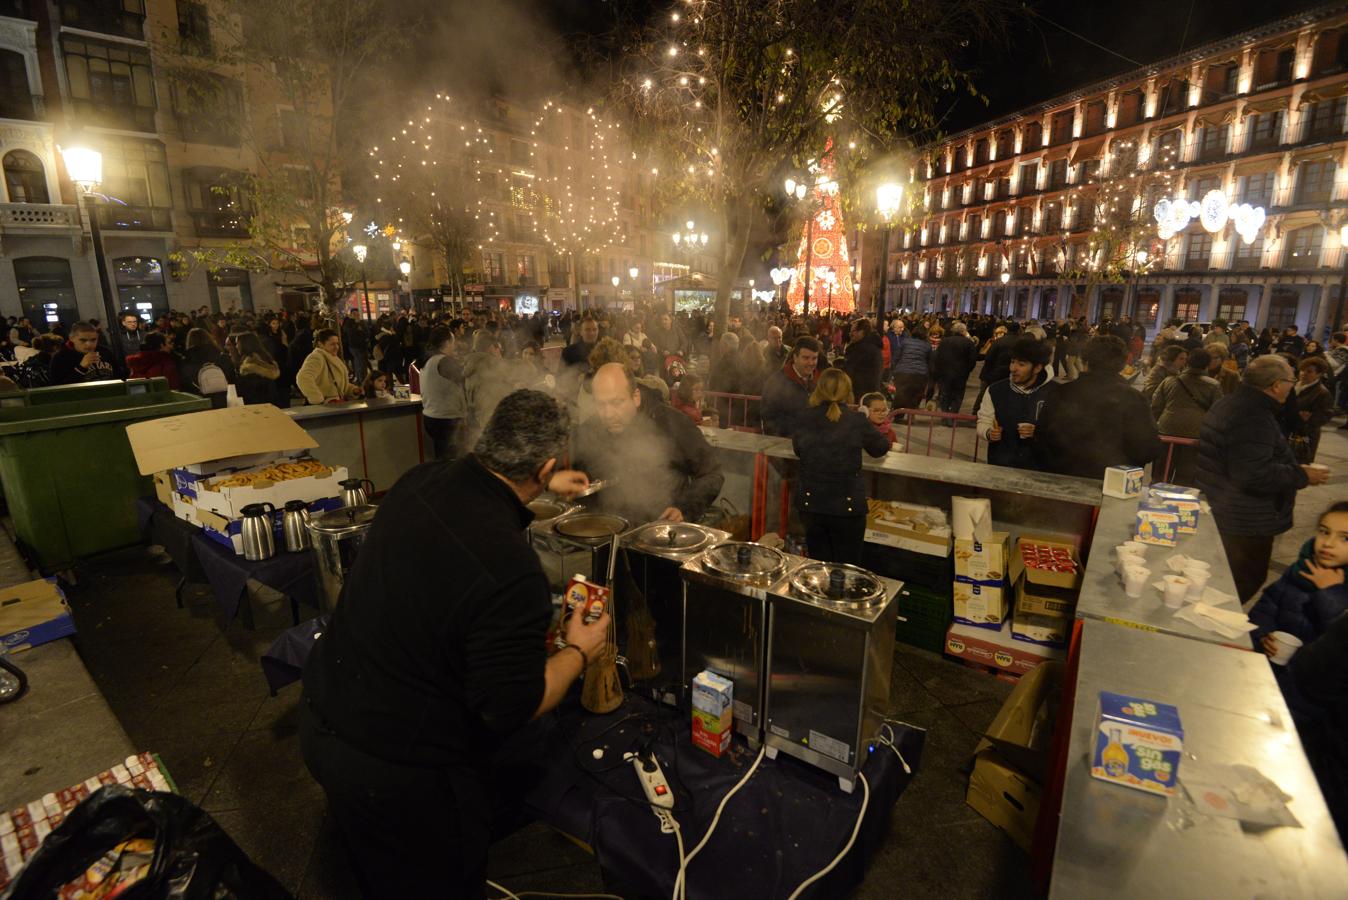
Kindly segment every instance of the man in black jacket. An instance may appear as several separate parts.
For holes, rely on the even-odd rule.
[[[796,417],[808,407],[808,400],[818,380],[822,351],[820,343],[812,337],[800,337],[794,344],[791,355],[783,366],[767,378],[763,388],[760,406],[764,434],[789,436]]]
[[[552,614],[548,585],[537,556],[523,534],[532,516],[526,505],[547,487],[567,495],[587,484],[580,473],[554,471],[567,446],[568,418],[549,396],[519,390],[502,401],[471,456],[453,464],[433,462],[416,467],[399,479],[382,503],[342,591],[340,602],[305,666],[300,742],[308,769],[322,786],[365,897],[483,897],[491,829],[500,822],[505,791],[517,791],[519,778],[493,764],[510,738],[556,705],[606,640],[608,614],[589,626],[574,616],[566,624],[567,649],[547,658],[544,642]]]
[[[977,363],[978,347],[968,336],[967,326],[962,322],[955,322],[935,350],[933,356],[933,376],[937,384],[940,409],[945,412],[958,413],[962,405],[969,377]]]
[[[978,410],[978,433],[988,441],[987,459],[990,464],[1036,470],[1044,468],[1034,436],[1042,410],[1054,397],[1059,385],[1048,378],[1046,368],[1050,354],[1050,345],[1027,334],[1018,339],[1011,349],[1010,378],[989,385]]]
[[[1279,355],[1265,355],[1251,361],[1242,376],[1242,384],[1235,392],[1214,404],[1204,416],[1201,429],[1197,481],[1209,500],[1242,603],[1255,596],[1267,577],[1274,537],[1292,528],[1296,491],[1310,484],[1322,484],[1329,478],[1326,472],[1298,465],[1279,424],[1279,414],[1296,381],[1291,366]]]
[[[1017,322],[1009,322],[1005,325],[1006,333],[992,342],[986,353],[983,368],[980,374],[980,381],[986,386],[1009,377],[1011,347],[1019,337],[1020,328]]]
[[[880,391],[882,374],[884,367],[881,337],[876,335],[870,321],[863,318],[853,323],[842,367],[852,382],[854,401],[869,393]]]
[[[1109,335],[1092,337],[1083,349],[1082,360],[1087,371],[1075,381],[1060,386],[1052,400],[1041,413],[1034,437],[1039,442],[1040,458],[1047,470],[1060,474],[1101,479],[1106,468],[1116,465],[1143,466],[1159,455],[1162,446],[1148,402],[1120,376],[1127,357],[1127,347],[1119,337]]]
[[[688,417],[667,404],[646,402],[630,370],[620,363],[608,363],[597,370],[591,383],[596,413],[576,430],[572,464],[595,480],[612,480],[612,484],[597,496],[600,508],[639,524],[658,519],[675,522],[698,520],[719,495],[724,479],[719,459],[701,432]]]

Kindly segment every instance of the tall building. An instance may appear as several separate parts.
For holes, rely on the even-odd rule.
[[[104,201],[90,207],[101,227],[109,278],[107,290],[116,308],[152,316],[170,310],[275,308],[309,286],[293,275],[192,264],[193,250],[246,242],[250,212],[244,182],[265,153],[282,157],[287,149],[287,111],[265,82],[212,59],[212,46],[238,30],[222,27],[220,6],[191,0],[6,0],[0,7],[0,152],[5,184],[0,203],[0,315],[25,315],[36,321],[105,319],[89,224],[58,159],[57,144],[84,144],[102,152]]]
[[[1340,229],[1348,220],[1348,4],[1332,4],[1226,38],[968,129],[929,148],[912,184],[923,204],[913,228],[895,232],[889,244],[886,307],[985,312],[1044,319],[1084,316],[1090,321],[1130,314],[1152,331],[1172,317],[1188,321],[1247,320],[1257,328],[1294,326],[1317,335],[1348,317],[1341,292],[1348,265]],[[1181,229],[1158,226],[1153,213],[1161,199],[1211,206]],[[1227,220],[1239,203],[1262,209],[1267,219],[1249,242]]]

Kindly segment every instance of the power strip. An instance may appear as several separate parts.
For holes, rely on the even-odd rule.
[[[668,810],[673,808],[675,801],[673,792],[653,752],[647,750],[645,754],[636,754],[632,760],[634,769],[646,795],[648,801],[652,806]]]

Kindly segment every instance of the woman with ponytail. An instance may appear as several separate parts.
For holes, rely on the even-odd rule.
[[[874,457],[882,457],[889,451],[889,442],[870,422],[865,414],[851,409],[853,396],[851,379],[840,369],[828,369],[821,375],[809,400],[809,407],[799,417],[791,439],[799,461],[796,495],[797,506],[806,527],[806,542],[811,559],[856,564],[860,563],[868,505],[861,465],[862,450]]]

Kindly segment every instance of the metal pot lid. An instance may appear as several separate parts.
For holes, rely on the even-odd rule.
[[[777,577],[784,571],[787,559],[781,551],[756,543],[729,541],[717,544],[706,551],[702,558],[704,568],[722,576],[736,580],[754,580]]]
[[[375,505],[361,505],[331,510],[309,520],[308,526],[311,531],[325,535],[337,537],[368,530],[378,509]]]
[[[268,514],[276,509],[273,504],[262,502],[248,504],[242,507],[240,511],[242,516],[249,517],[254,517]]]
[[[608,539],[627,530],[629,526],[626,520],[616,515],[592,513],[583,513],[565,517],[555,524],[553,530],[558,534],[574,539],[592,541]]]
[[[711,543],[713,536],[707,529],[692,523],[655,522],[641,527],[632,536],[631,545],[639,549],[654,552],[695,552],[703,549]]]
[[[886,599],[886,588],[877,576],[864,569],[846,564],[823,562],[812,562],[801,566],[791,575],[790,582],[793,588],[801,596],[809,600],[834,606],[853,609],[866,609],[883,603]]]
[[[302,511],[307,510],[308,505],[305,501],[296,499],[285,503],[284,508],[285,512]]]
[[[536,522],[544,522],[555,518],[563,514],[571,507],[567,504],[560,501],[542,499],[537,499],[526,505],[534,513]]]

